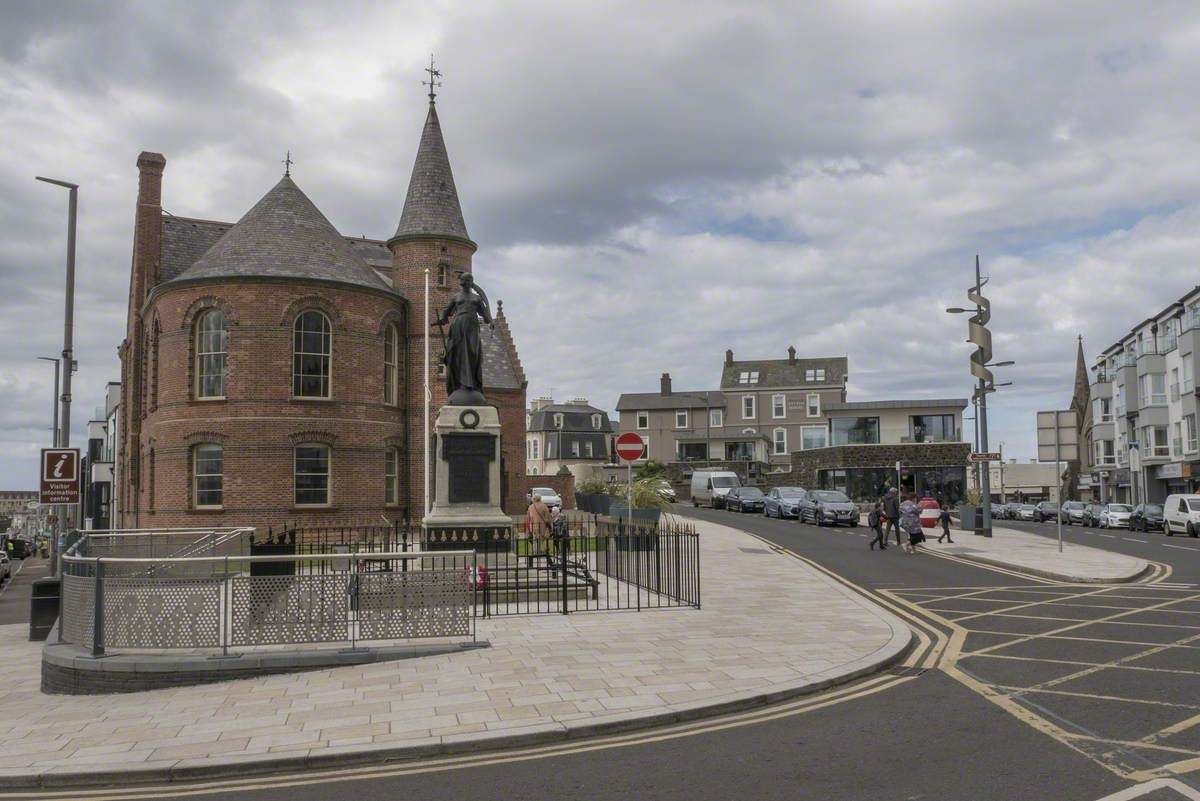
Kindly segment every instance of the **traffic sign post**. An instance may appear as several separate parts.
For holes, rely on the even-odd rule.
[[[988,463],[1001,461],[1001,455],[997,452],[990,452],[986,453],[971,453],[968,458],[971,463]]]
[[[627,488],[628,522],[632,531],[632,463],[645,455],[645,444],[640,435],[632,432],[627,432],[618,436],[615,442],[615,448],[617,456],[627,463]]]
[[[1079,461],[1078,418],[1074,410],[1052,410],[1036,412],[1038,457],[1042,461],[1054,460],[1056,473],[1058,511],[1056,515],[1059,551],[1063,550],[1062,533],[1062,518],[1063,490],[1061,463],[1065,461]]]

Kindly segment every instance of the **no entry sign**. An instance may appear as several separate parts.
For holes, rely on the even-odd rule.
[[[631,432],[627,432],[618,436],[615,442],[616,454],[624,461],[631,462],[642,458],[645,451],[645,445],[642,439],[638,434]]]
[[[42,449],[40,491],[40,503],[45,504],[78,504],[80,500],[80,449],[61,448],[59,449]]]

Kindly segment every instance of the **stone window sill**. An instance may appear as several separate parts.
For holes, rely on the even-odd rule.
[[[296,402],[306,402],[327,403],[331,403],[334,399],[331,397],[322,397],[300,396],[291,396],[291,401]]]

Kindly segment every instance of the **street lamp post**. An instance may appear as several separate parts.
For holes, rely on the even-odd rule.
[[[976,350],[971,355],[971,373],[977,378],[977,385],[972,398],[977,401],[977,423],[979,430],[979,452],[987,452],[988,445],[986,396],[996,388],[990,367],[1010,366],[1011,361],[988,364],[992,356],[991,335],[986,325],[990,319],[990,301],[981,293],[986,281],[981,276],[978,256],[976,256],[975,273],[975,284],[967,293],[967,298],[975,303],[975,309],[947,308],[948,314],[970,313],[968,341],[976,345]],[[992,530],[990,487],[990,470],[986,466],[980,470],[981,482],[982,525],[979,534],[991,538]]]
[[[63,364],[60,402],[61,406],[61,426],[56,433],[57,447],[69,447],[70,438],[71,377],[75,369],[75,362],[73,356],[73,318],[75,271],[76,233],[78,185],[67,181],[37,176],[37,180],[66,188],[69,192],[65,299],[63,349],[61,355]]]

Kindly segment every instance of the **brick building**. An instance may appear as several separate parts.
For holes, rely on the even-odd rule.
[[[125,399],[121,408],[117,526],[337,524],[420,518],[423,500],[423,350],[433,317],[445,307],[461,272],[469,271],[476,246],[467,233],[432,95],[398,228],[388,240],[342,236],[287,173],[237,223],[181,218],[162,211],[163,155],[141,153],[126,338],[120,348]],[[497,301],[495,329],[483,328],[485,394],[501,415],[506,510],[523,508],[526,380],[501,304]],[[446,402],[443,378],[433,373],[432,411]],[[425,270],[431,275],[431,320],[423,319]],[[430,343],[435,365],[442,346]]]

